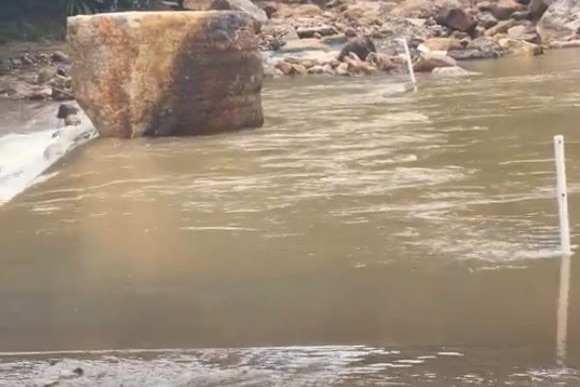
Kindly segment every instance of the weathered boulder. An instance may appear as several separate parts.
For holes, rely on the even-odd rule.
[[[555,0],[544,13],[537,25],[538,32],[543,42],[562,41],[577,39],[580,34],[580,1],[576,0]]]
[[[68,38],[73,66],[71,72],[76,100],[103,136],[130,138],[142,136],[173,136],[207,134],[261,126],[263,122],[261,95],[263,73],[261,56],[259,52],[251,18],[244,13],[232,11],[212,12],[131,12],[72,17],[68,19]]]

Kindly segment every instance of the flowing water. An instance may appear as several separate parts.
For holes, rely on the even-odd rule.
[[[386,78],[308,78],[270,82],[263,91],[267,123],[262,129],[212,137],[180,139],[96,140],[71,153],[46,172],[53,177],[33,186],[0,208],[0,386],[27,386],[56,378],[65,386],[421,386],[506,385],[527,386],[580,385],[579,264],[559,256],[552,138],[557,134],[565,134],[573,243],[580,209],[580,51],[555,51],[541,58],[508,59],[469,65],[482,75],[460,79],[421,77],[418,93],[402,93],[401,80]],[[80,378],[70,372],[78,365],[85,371]]]

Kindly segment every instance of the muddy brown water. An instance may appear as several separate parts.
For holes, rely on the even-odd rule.
[[[0,385],[31,385],[56,377],[62,385],[151,386],[327,386],[580,385],[579,263],[559,258],[552,136],[565,134],[573,243],[577,241],[580,210],[580,50],[552,52],[540,58],[511,59],[468,64],[483,75],[462,79],[420,77],[419,93],[403,93],[397,78],[315,78],[275,81],[264,89],[265,128],[205,138],[122,141],[101,139],[81,148],[52,170],[57,174],[0,208]],[[81,365],[85,375],[73,378],[69,371]]]

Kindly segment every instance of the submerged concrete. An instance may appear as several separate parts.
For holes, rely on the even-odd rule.
[[[222,11],[218,12],[134,12],[72,17],[68,19],[68,38],[73,65],[72,72],[74,92],[79,104],[91,119],[102,136],[128,138],[144,136],[172,136],[210,134],[263,125],[261,94],[263,74],[262,63],[251,19],[241,12]]]

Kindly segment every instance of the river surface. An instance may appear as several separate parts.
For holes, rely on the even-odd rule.
[[[0,208],[0,386],[32,386],[57,378],[62,386],[461,386],[465,385],[580,386],[580,263],[559,257],[553,135],[565,135],[572,239],[577,242],[580,200],[580,50],[554,51],[542,57],[471,63],[468,67],[482,75],[459,79],[420,77],[418,93],[404,93],[400,78],[309,78],[269,82],[264,89],[265,126],[260,129],[210,137],[181,139],[97,140],[77,149],[46,171],[51,178],[36,184]],[[81,377],[70,373],[76,367],[84,369]]]

